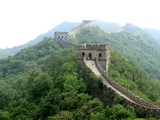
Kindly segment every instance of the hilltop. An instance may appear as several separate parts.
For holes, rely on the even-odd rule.
[[[62,48],[54,39],[50,38],[45,38],[44,40],[35,46],[30,47],[23,50],[14,56],[10,57],[0,60],[0,83],[0,96],[1,94],[0,104],[1,108],[0,113],[0,118],[3,119],[47,119],[71,118],[74,119],[78,118],[81,119],[100,119],[98,118],[107,119],[128,118],[132,119],[138,117],[146,117],[142,114],[139,114],[133,107],[129,106],[125,106],[120,98],[110,93],[106,94],[109,96],[104,98],[102,94],[101,83],[101,79],[96,77],[82,66],[77,63],[77,51],[72,48]],[[160,83],[157,81],[153,81],[149,80],[149,77],[145,71],[141,68],[137,64],[114,51],[111,52],[112,56],[109,70],[109,74],[125,87],[130,90],[147,100],[157,103],[159,94],[159,88],[154,86],[159,86]],[[149,84],[150,88],[146,89]],[[141,86],[143,83],[143,89]],[[139,77],[134,76],[135,74]]]
[[[44,40],[35,46],[24,49],[13,57],[9,57],[5,59],[0,60],[0,98],[0,119],[8,119],[6,120],[15,119],[51,119],[68,118],[77,119],[75,118],[84,119],[92,119],[102,117],[103,119],[108,117],[115,118],[122,114],[125,114],[125,118],[131,118],[135,117],[134,113],[131,107],[117,104],[117,102],[112,102],[113,106],[112,108],[106,108],[104,104],[97,98],[92,96],[90,90],[94,87],[95,89],[101,86],[100,78],[96,77],[88,71],[82,66],[80,67],[77,63],[77,51],[72,48],[61,48],[55,40],[51,38],[45,38]],[[115,116],[115,109],[123,110]],[[127,110],[128,107],[131,110]],[[107,113],[108,110],[111,113]]]

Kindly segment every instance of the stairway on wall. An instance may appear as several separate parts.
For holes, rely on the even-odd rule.
[[[152,104],[151,104],[136,96],[132,93],[121,86],[109,77],[106,75],[104,75],[104,71],[102,72],[99,67],[102,67],[100,65],[100,63],[99,66],[97,65],[99,62],[98,61],[90,60],[84,60],[85,65],[96,75],[99,76],[101,76],[103,80],[102,83],[112,90],[117,94],[124,98],[124,99],[129,102],[126,103],[129,103],[135,106],[136,107],[137,107],[146,111],[149,111],[151,113],[155,113],[155,116],[160,116],[159,113],[160,115],[160,108]]]
[[[93,73],[97,76],[102,76],[100,72],[99,71],[96,66],[95,61],[91,60],[86,60],[85,63],[86,64],[88,68],[90,68]]]
[[[96,64],[94,60],[86,60],[84,61],[87,67],[97,76],[102,77],[103,80],[102,83],[116,92],[116,93],[129,101],[131,101],[132,103],[136,103],[133,101],[125,95],[120,92],[110,85],[108,81],[104,78],[98,69],[97,70]]]

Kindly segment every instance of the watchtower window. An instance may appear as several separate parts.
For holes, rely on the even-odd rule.
[[[89,59],[92,59],[92,55],[93,54],[89,53]]]
[[[63,36],[62,37],[63,39]]]
[[[82,52],[82,55],[85,56],[85,54],[86,53]]]
[[[102,57],[102,53],[99,53],[99,57]]]

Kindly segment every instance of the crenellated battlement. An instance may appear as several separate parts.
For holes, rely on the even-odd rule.
[[[79,52],[78,59],[81,60],[85,59],[88,60],[93,60],[98,59],[103,69],[108,72],[108,68],[110,59],[110,49],[108,45],[106,44],[101,45],[97,45],[83,44],[84,45],[79,45],[79,49],[78,47]]]
[[[83,44],[79,46],[79,50],[85,49],[86,50],[91,50],[102,51],[105,50],[103,51],[109,50],[109,45],[105,44],[95,45],[87,44]]]
[[[55,32],[54,34],[54,38],[57,39],[68,39],[68,32],[63,32],[59,31],[61,32]]]
[[[69,32],[69,35],[74,35],[82,29],[86,27],[93,26],[93,21],[91,20],[83,20],[83,22],[77,27],[73,29]]]
[[[89,26],[93,25],[93,21],[91,20],[83,20],[83,24],[82,22],[83,25],[89,25],[87,26],[91,25]]]

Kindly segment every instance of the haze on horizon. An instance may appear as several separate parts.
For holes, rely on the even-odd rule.
[[[132,23],[138,26],[143,27],[149,27],[153,28],[160,29],[160,17],[158,12],[160,11],[159,0],[119,0],[121,1],[115,0],[66,0],[68,1],[62,0],[22,0],[4,0],[0,2],[0,17],[1,15],[0,24],[0,48],[4,48],[11,47],[23,44],[35,38],[39,35],[46,32],[61,23],[67,20],[70,21],[79,22],[84,19],[95,20],[99,20],[109,22],[114,22],[122,24],[127,23]]]

